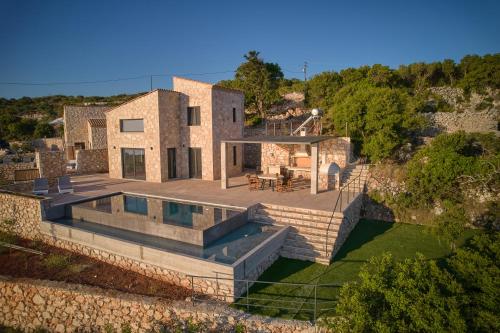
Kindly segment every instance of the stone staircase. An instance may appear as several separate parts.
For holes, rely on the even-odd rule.
[[[307,209],[303,209],[292,207],[260,204],[255,208],[253,219],[258,222],[279,225],[289,226],[290,228],[281,252],[281,256],[289,258],[311,261],[325,264],[329,264],[333,252],[339,248],[335,243],[343,218],[343,213],[339,212],[334,213],[332,218],[332,212]],[[328,236],[328,243],[325,248],[327,240],[327,231],[330,220],[332,220]]]
[[[365,184],[368,178],[368,166],[363,164],[359,164],[349,164],[344,170],[342,174],[341,181],[341,187],[351,182],[349,186],[349,192],[363,192],[364,188],[364,184]],[[359,176],[359,179],[356,178]]]

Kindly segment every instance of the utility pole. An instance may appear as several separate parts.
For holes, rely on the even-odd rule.
[[[308,65],[307,61],[304,61],[303,71],[304,75],[304,81],[307,82],[307,69]]]

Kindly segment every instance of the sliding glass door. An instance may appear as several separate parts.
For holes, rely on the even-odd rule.
[[[145,163],[145,156],[144,149],[122,148],[122,162],[123,178],[146,180]]]

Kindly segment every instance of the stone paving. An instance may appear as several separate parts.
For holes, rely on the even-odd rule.
[[[120,191],[148,195],[152,195],[182,200],[193,201],[212,204],[234,206],[246,208],[259,203],[282,205],[292,207],[319,210],[332,211],[338,196],[339,191],[329,191],[320,193],[316,195],[312,195],[309,188],[303,188],[284,193],[274,192],[270,189],[255,191],[249,191],[245,176],[234,177],[229,179],[229,188],[225,190],[220,188],[220,181],[210,181],[194,179],[182,179],[159,183],[120,179],[111,179],[105,174],[72,176],[73,185],[75,190],[73,194],[66,194],[48,193],[53,199],[53,204],[62,204],[86,198]],[[343,195],[343,202],[347,203],[347,196]]]

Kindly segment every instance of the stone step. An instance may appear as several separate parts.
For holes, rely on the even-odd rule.
[[[331,211],[319,210],[309,209],[297,208],[293,207],[281,206],[266,204],[267,205],[262,205],[256,209],[267,210],[265,211],[275,212],[294,213],[299,214],[317,216],[327,216],[327,217],[331,216]]]
[[[277,216],[283,216],[291,218],[304,218],[312,220],[319,220],[332,217],[332,211],[306,210],[308,209],[293,209],[281,208],[274,206],[264,206],[257,208],[256,212],[265,212],[270,215]],[[335,212],[333,217],[341,217],[344,215],[340,212]]]
[[[288,245],[284,245],[282,249],[282,256],[290,258],[290,257],[298,259],[311,261],[316,262],[319,260],[329,262],[330,254],[326,255],[324,251],[320,251],[309,249],[302,248]]]
[[[258,220],[265,221],[272,224],[278,224],[295,226],[299,228],[302,227],[306,227],[320,229],[327,229],[330,224],[330,221],[316,221],[304,219],[292,219],[283,217],[275,216],[264,215],[259,213],[254,214],[254,219]],[[340,218],[333,218],[331,222],[331,229],[335,225],[339,225],[343,219]]]
[[[276,225],[283,225],[290,226],[290,232],[293,232],[301,234],[316,235],[321,235],[326,233],[327,229],[327,227],[322,228],[300,225],[285,224],[283,223],[270,222],[265,220],[258,219],[254,219],[254,221],[265,224]],[[339,224],[333,224],[330,228],[330,233],[334,233],[334,230],[338,232]]]
[[[290,230],[287,237],[289,238],[289,239],[301,241],[299,240],[320,244],[325,244],[326,240],[326,230],[323,234],[319,235],[314,233],[301,232],[297,232],[293,230]],[[331,239],[332,240],[331,244],[336,239],[338,232],[338,228],[337,230],[333,230],[331,229],[328,233],[328,243]]]
[[[298,248],[311,249],[320,252],[324,252],[325,250],[325,244],[326,240],[320,241],[315,241],[299,239],[295,239],[288,237],[286,240],[285,244],[289,246],[293,246]],[[329,238],[327,249],[328,253],[331,253],[333,251],[334,245],[330,242],[335,240],[335,238]]]

